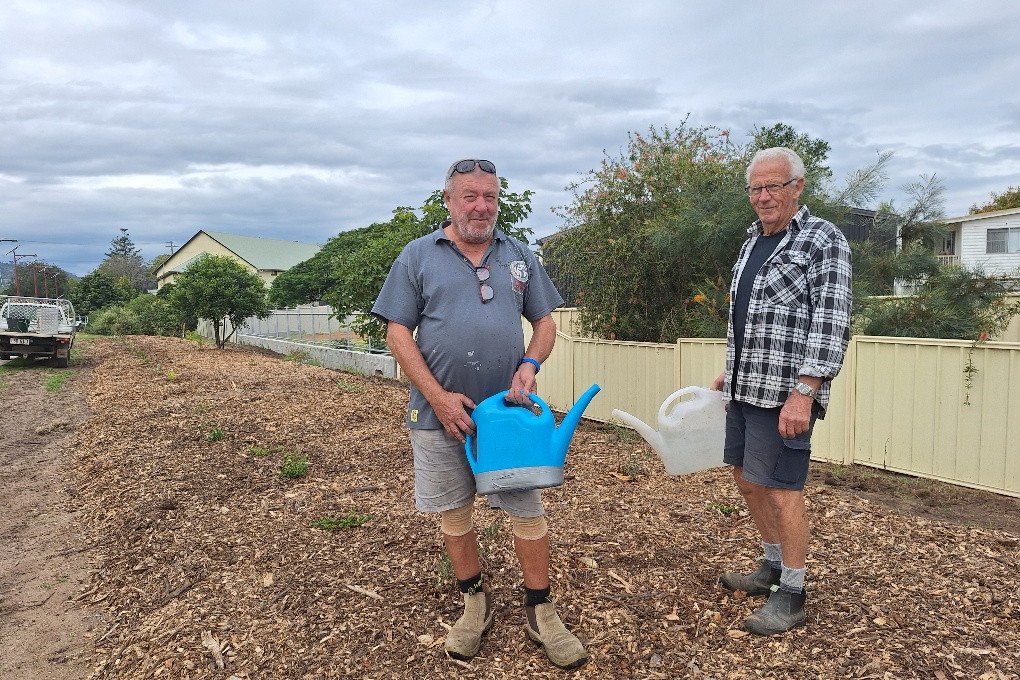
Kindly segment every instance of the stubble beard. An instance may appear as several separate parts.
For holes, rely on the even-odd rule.
[[[494,216],[491,220],[487,221],[486,227],[481,230],[474,228],[470,218],[465,220],[462,224],[455,224],[458,234],[465,242],[475,244],[486,243],[491,239],[494,232],[496,220]]]

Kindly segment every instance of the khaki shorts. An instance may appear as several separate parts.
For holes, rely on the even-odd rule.
[[[415,486],[415,507],[422,512],[440,512],[460,507],[474,502],[476,494],[475,480],[468,463],[464,446],[442,429],[412,429],[410,437],[414,456]],[[545,513],[540,490],[532,490],[493,494],[488,495],[489,505],[519,517],[535,517]]]

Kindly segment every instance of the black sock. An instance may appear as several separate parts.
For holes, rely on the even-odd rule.
[[[460,592],[467,594],[473,594],[482,590],[483,581],[482,574],[480,573],[474,577],[462,580],[458,580],[457,583]]]
[[[543,589],[533,589],[525,587],[526,596],[525,607],[532,607],[551,601],[550,598],[551,588],[547,587]]]

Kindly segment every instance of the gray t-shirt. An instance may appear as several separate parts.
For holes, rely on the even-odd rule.
[[[493,299],[483,303],[476,268],[444,233],[445,222],[438,230],[408,243],[395,261],[371,312],[385,321],[394,321],[416,332],[416,343],[433,375],[446,390],[463,393],[476,403],[507,388],[525,350],[521,316],[533,323],[564,303],[537,257],[522,243],[496,230],[493,241],[483,257],[481,267],[488,267],[489,277],[486,282],[493,290]],[[414,429],[441,429],[442,425],[424,396],[412,384],[407,419],[407,426]]]

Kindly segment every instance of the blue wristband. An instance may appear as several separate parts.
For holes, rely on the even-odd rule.
[[[520,360],[517,366],[518,368],[525,363],[531,363],[535,368],[536,375],[541,369],[540,363],[536,360],[529,357],[525,357]]]

